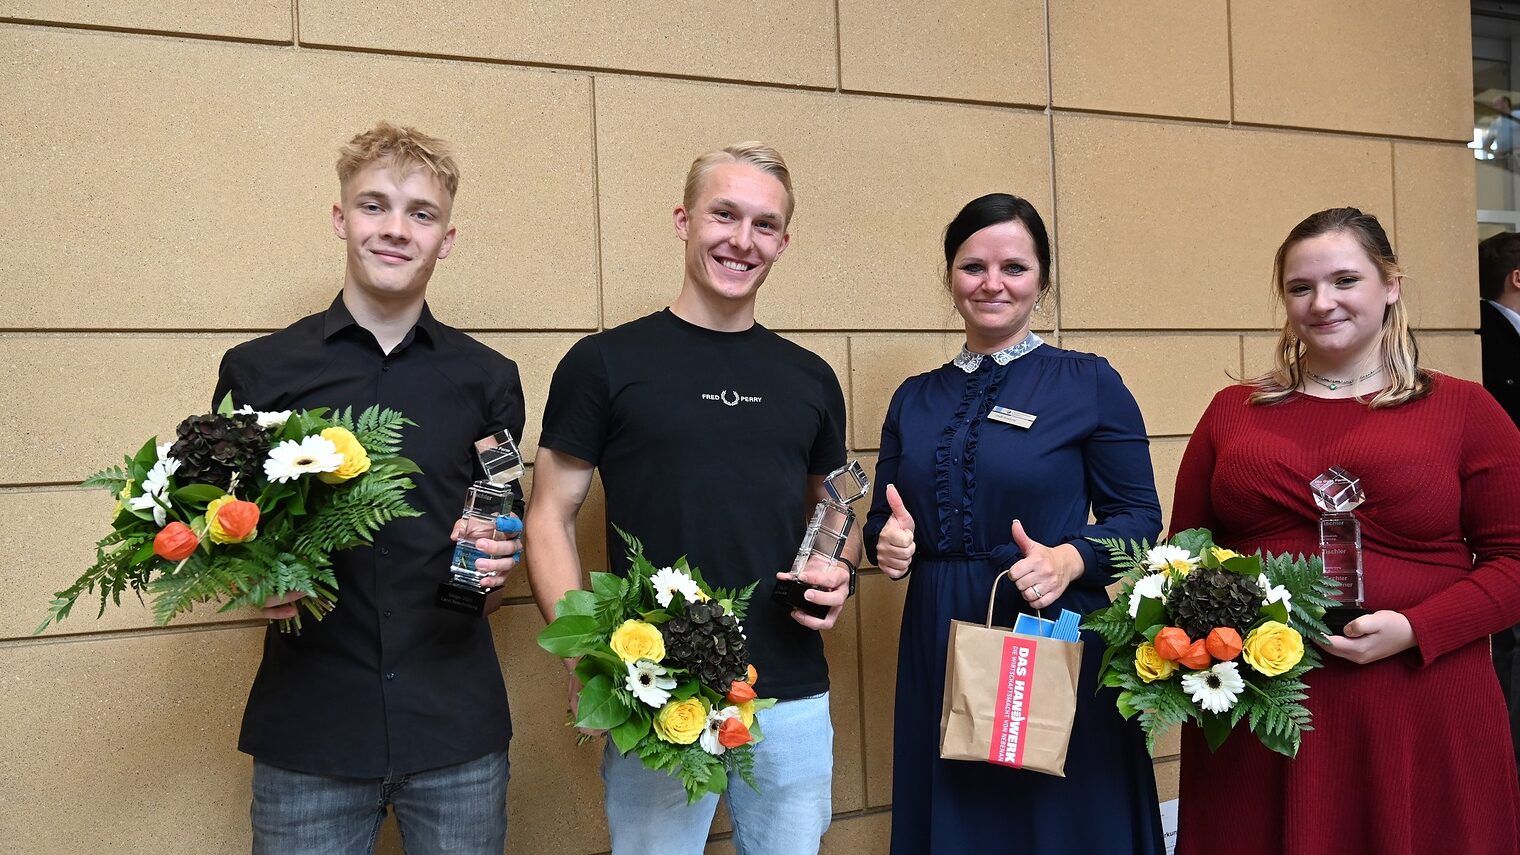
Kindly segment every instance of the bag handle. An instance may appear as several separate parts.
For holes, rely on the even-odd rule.
[[[1009,574],[1012,568],[999,573],[995,578],[989,598],[989,602],[986,615],[985,626],[990,629],[992,627],[994,604],[999,583],[1006,577],[1013,581]],[[1036,617],[1042,617],[1042,610],[1036,608]]]

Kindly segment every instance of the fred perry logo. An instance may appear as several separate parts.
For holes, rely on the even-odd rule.
[[[710,393],[701,393],[701,399],[708,401],[718,401],[729,407],[737,406],[741,403],[760,403],[764,399],[760,396],[741,395],[737,390],[723,390],[716,394]]]

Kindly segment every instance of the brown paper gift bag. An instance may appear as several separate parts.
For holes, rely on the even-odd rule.
[[[940,755],[943,759],[984,761],[1064,777],[1064,764],[1073,722],[1083,644],[1015,633],[992,625],[992,613],[997,587],[1006,574],[1000,574],[994,582],[985,624],[951,621],[941,722]]]

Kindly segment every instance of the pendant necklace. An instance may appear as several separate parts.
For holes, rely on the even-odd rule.
[[[1332,391],[1344,386],[1365,381],[1383,370],[1381,365],[1354,380],[1339,380],[1327,378],[1317,374],[1311,370],[1305,368],[1306,376],[1314,382]]]

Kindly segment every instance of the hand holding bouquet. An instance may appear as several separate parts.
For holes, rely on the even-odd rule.
[[[350,410],[328,416],[327,410],[267,413],[233,409],[230,394],[213,414],[191,416],[178,425],[176,442],[159,444],[154,437],[124,463],[93,475],[83,485],[104,488],[119,496],[111,531],[97,543],[97,560],[73,585],[55,595],[47,618],[36,632],[68,616],[78,597],[99,590],[101,614],[109,600],[119,605],[123,590],[152,595],[154,619],[160,626],[198,603],[222,601],[221,611],[262,605],[298,592],[300,606],[319,619],[335,605],[337,584],[331,568],[330,553],[372,542],[374,533],[393,518],[419,516],[404,500],[417,466],[399,454],[401,426],[412,423],[397,412],[371,407],[354,419]],[[300,612],[281,622],[282,631],[300,628]]]
[[[1089,615],[1084,627],[1098,632],[1108,644],[1100,669],[1101,684],[1119,688],[1118,707],[1125,719],[1138,715],[1152,749],[1157,735],[1189,719],[1201,724],[1211,750],[1217,749],[1243,719],[1265,747],[1290,757],[1296,756],[1304,731],[1311,730],[1309,710],[1299,703],[1308,697],[1303,675],[1322,664],[1310,641],[1323,641],[1328,631],[1322,620],[1335,584],[1324,577],[1319,557],[1245,556],[1215,545],[1208,529],[1189,529],[1153,547],[1114,540],[1096,541],[1110,550],[1122,586],[1113,604]]]
[[[591,573],[592,591],[572,590],[556,607],[556,619],[539,635],[539,646],[560,657],[580,657],[575,673],[582,683],[575,726],[606,731],[621,754],[635,752],[646,767],[664,771],[680,780],[692,804],[708,793],[722,793],[735,773],[753,787],[753,746],[762,739],[755,712],[774,705],[774,699],[757,699],[754,689],[756,674],[749,660],[741,621],[755,585],[738,592],[708,588],[699,571],[683,558],[670,567],[657,568],[645,557],[640,541],[620,531],[629,548],[631,567],[625,579],[610,573]]]

